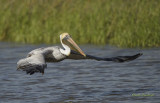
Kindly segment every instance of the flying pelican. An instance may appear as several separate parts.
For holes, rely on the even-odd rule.
[[[109,58],[103,58],[90,55],[84,53],[76,43],[72,40],[71,36],[67,33],[62,33],[60,36],[60,40],[63,47],[64,48],[61,48],[57,46],[48,47],[44,48],[40,48],[33,50],[32,51],[28,53],[27,57],[19,60],[17,63],[17,70],[21,70],[26,71],[26,73],[31,75],[35,73],[35,72],[39,72],[43,74],[44,74],[44,70],[47,66],[46,62],[59,62],[65,59],[72,59],[76,60],[83,59],[92,59],[100,61],[108,61],[121,62],[130,61],[135,59],[142,55],[142,53],[139,53],[135,55],[131,56],[120,56]]]

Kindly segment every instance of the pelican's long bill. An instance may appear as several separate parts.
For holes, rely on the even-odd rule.
[[[66,35],[62,40],[62,42],[70,47],[71,49],[76,51],[80,53],[81,55],[86,56],[86,55],[80,48],[73,40],[69,35]]]

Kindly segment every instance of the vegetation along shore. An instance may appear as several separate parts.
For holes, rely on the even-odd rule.
[[[59,38],[59,34],[66,32],[70,33],[75,41],[79,44],[92,44],[103,45],[107,44],[114,45],[120,47],[160,47],[160,0],[0,0],[0,41],[8,41],[22,43],[42,43],[51,44],[60,42]]]

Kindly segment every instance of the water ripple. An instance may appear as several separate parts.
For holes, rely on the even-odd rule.
[[[66,60],[59,63],[49,63],[44,75],[36,74],[31,76],[22,71],[16,71],[16,62],[21,58],[25,57],[25,56],[30,50],[46,45],[25,45],[5,43],[0,43],[0,50],[1,48],[0,57],[0,66],[1,70],[0,75],[0,102],[5,103],[29,103],[27,102],[36,103],[98,103],[107,103],[105,102],[114,103],[128,103],[143,102],[147,103],[154,102],[159,102],[160,90],[160,77],[159,79],[160,71],[160,58],[160,48],[148,49],[141,50],[137,49],[122,49],[109,46],[104,47],[100,47],[92,46],[88,48],[89,45],[85,46],[81,46],[86,53],[97,55],[104,57],[110,57],[120,55],[129,55],[134,54],[138,52],[143,52],[143,56],[134,61],[123,63],[103,62],[91,60],[81,60],[77,61],[71,60]],[[151,97],[143,96],[132,96],[132,94],[151,94],[155,95]]]

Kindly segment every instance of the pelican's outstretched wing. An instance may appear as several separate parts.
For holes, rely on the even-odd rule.
[[[47,66],[45,62],[44,56],[41,54],[36,54],[32,55],[29,57],[22,59],[17,62],[17,69],[19,70],[20,69],[24,71],[26,71],[26,73],[31,75],[35,73],[35,72],[39,72],[43,74],[44,72],[44,70]]]
[[[85,57],[82,55],[72,50],[71,53],[67,58],[68,59],[73,59],[77,60],[82,59],[92,59],[100,61],[109,61],[120,62],[124,62],[133,60],[137,58],[143,54],[141,53],[139,53],[135,55],[129,56],[119,56],[115,57],[107,58],[98,57],[86,54],[86,57]]]

